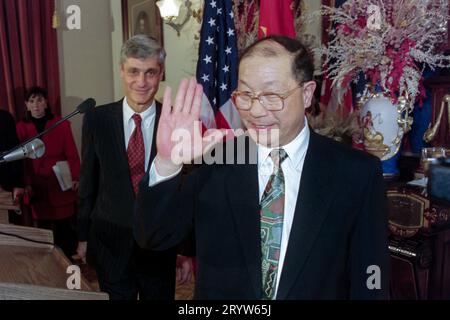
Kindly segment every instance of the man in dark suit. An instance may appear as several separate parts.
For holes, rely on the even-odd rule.
[[[134,202],[138,191],[138,184],[156,153],[154,134],[161,111],[161,104],[154,99],[164,72],[165,51],[153,38],[139,34],[129,39],[122,47],[120,69],[125,95],[124,100],[99,107],[85,116],[83,125],[82,162],[79,188],[78,227],[79,243],[77,252],[80,257],[93,265],[97,273],[101,290],[107,292],[111,299],[136,299],[139,294],[139,299],[174,299],[176,251],[174,247],[161,251],[152,251],[140,249],[134,241],[132,227]]]
[[[23,165],[22,161],[15,161],[15,162],[0,164],[0,190],[12,191],[15,202],[19,201],[24,192]],[[19,145],[18,137],[16,131],[15,121],[9,112],[0,109],[0,155]],[[11,221],[15,223],[16,215],[10,215]]]
[[[248,131],[246,135],[215,147],[214,154],[205,154],[217,160],[225,154],[225,164],[202,165],[180,188],[180,172],[182,164],[199,157],[223,135],[216,131],[202,138],[198,121],[201,107],[202,87],[193,79],[181,82],[174,105],[171,109],[170,90],[166,92],[157,135],[157,155],[149,173],[149,184],[142,184],[135,212],[135,238],[142,247],[161,250],[177,243],[194,224],[198,268],[197,273],[196,298],[203,299],[383,299],[388,297],[389,259],[387,244],[387,208],[380,162],[377,158],[345,147],[310,130],[305,115],[305,109],[310,107],[316,85],[313,80],[313,63],[304,46],[299,42],[290,38],[273,36],[258,41],[243,53],[239,65],[238,89],[233,93],[233,100]],[[184,135],[184,139],[171,140],[173,133],[179,138]]]

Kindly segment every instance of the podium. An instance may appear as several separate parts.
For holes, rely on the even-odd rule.
[[[17,209],[9,200],[12,196],[0,191],[0,222],[0,248],[0,300],[106,300],[110,297],[105,293],[96,292],[82,274],[77,274],[73,271],[72,264],[59,248],[54,246],[53,233],[49,230],[17,226],[8,224],[8,211]],[[68,290],[68,284],[76,283],[71,276],[78,277],[81,289]]]
[[[5,224],[9,223],[8,212],[8,210],[14,210],[18,211],[20,209],[18,205],[14,205],[12,198],[12,194],[11,192],[7,192],[3,190],[0,188],[0,224]]]

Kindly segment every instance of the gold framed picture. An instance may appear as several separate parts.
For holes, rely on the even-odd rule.
[[[124,41],[133,36],[139,34],[145,34],[157,39],[160,44],[164,46],[163,37],[163,21],[160,15],[159,9],[156,4],[156,0],[122,0],[123,32]]]

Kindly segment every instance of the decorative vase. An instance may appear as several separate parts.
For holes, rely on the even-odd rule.
[[[383,172],[386,176],[398,174],[398,169],[396,163],[398,158],[403,136],[411,129],[412,119],[410,116],[413,108],[413,104],[409,102],[407,98],[400,96],[395,103],[388,93],[384,92],[374,92],[368,87],[363,94],[359,102],[360,108],[360,120],[364,145],[364,149],[382,160],[383,168]]]

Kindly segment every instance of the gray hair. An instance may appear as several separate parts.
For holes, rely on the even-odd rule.
[[[145,35],[140,34],[132,37],[125,42],[122,47],[121,51],[120,64],[123,65],[128,58],[133,58],[143,60],[150,58],[156,58],[161,67],[163,67],[165,62],[166,53],[163,47],[159,44],[155,38]]]

